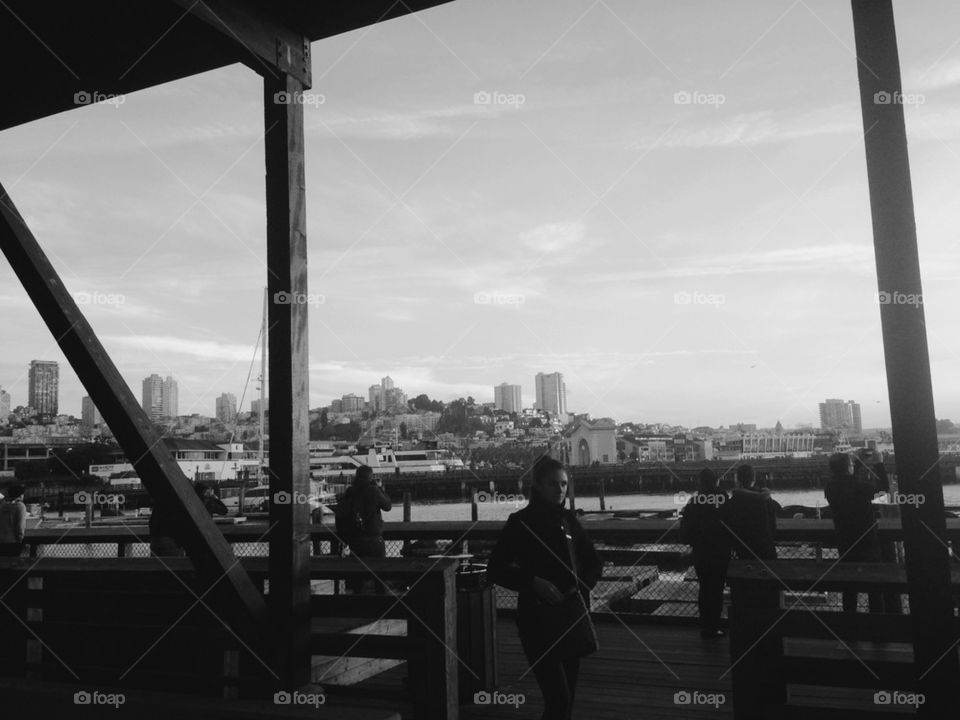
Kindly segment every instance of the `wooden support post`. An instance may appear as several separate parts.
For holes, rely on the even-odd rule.
[[[408,490],[403,493],[403,522],[411,522],[411,494]]]
[[[238,564],[232,549],[203,506],[190,483],[163,443],[162,438],[103,347],[4,189],[0,185],[0,247],[41,316],[127,456],[132,459],[139,476],[156,503],[164,504],[182,523],[183,535],[180,539],[202,578],[214,584],[205,601],[257,650],[262,649],[266,622],[266,604],[244,569]]]
[[[478,494],[476,490],[474,490],[471,501],[471,519],[474,523],[478,521]]]
[[[569,499],[569,505],[571,510],[576,510],[576,502],[574,482],[574,478],[568,472],[568,485],[567,496]]]
[[[950,572],[945,535],[946,530],[933,399],[904,116],[900,68],[891,0],[852,0],[852,4],[874,238],[883,341],[900,493],[924,498],[922,504],[901,506],[914,643],[915,670],[919,689],[925,696],[925,703],[919,707],[918,716],[932,718],[956,717],[960,712],[960,699],[955,686],[960,667],[952,629],[956,627],[950,593]]]
[[[599,493],[600,511],[606,511],[605,492],[605,487],[604,478],[601,477],[599,481]]]
[[[310,682],[310,594],[309,571],[310,556],[308,434],[308,316],[303,105],[298,99],[304,89],[301,82],[287,74],[264,75],[267,234],[270,450],[270,513],[269,554],[270,602],[277,642],[277,658],[283,685],[288,691]]]

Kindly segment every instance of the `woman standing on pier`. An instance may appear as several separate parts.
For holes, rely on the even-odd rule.
[[[562,463],[545,456],[535,463],[529,503],[524,509],[510,515],[489,561],[488,576],[490,581],[518,592],[517,624],[522,647],[544,697],[543,720],[570,720],[581,657],[597,649],[595,632],[589,614],[589,591],[595,586],[602,574],[602,564],[591,542],[573,512],[564,507],[568,483],[567,474]]]

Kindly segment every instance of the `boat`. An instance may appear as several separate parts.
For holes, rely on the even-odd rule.
[[[357,468],[364,466],[372,468],[375,474],[407,474],[440,473],[465,467],[462,461],[447,450],[431,449],[394,450],[388,446],[369,450],[366,455],[352,454],[327,454],[311,456],[310,461],[311,477],[315,479],[333,478],[345,479],[354,474]]]

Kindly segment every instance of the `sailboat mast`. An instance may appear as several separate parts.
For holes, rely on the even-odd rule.
[[[265,413],[265,395],[267,351],[267,323],[268,301],[268,288],[264,288],[261,336],[261,364],[260,381],[259,428],[258,470],[257,471],[258,485],[262,484],[264,459]]]

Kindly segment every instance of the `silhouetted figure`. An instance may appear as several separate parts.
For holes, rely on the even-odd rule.
[[[211,516],[216,515],[226,515],[228,511],[225,505],[216,495],[212,487],[202,482],[197,482],[195,486],[195,491],[206,509]]]
[[[776,508],[780,506],[772,500],[769,489],[756,487],[755,475],[752,466],[746,464],[738,467],[736,475],[738,487],[733,489],[730,497],[720,509],[720,518],[729,535],[731,546],[737,558],[747,560],[753,559],[777,560],[775,539],[776,529]]]
[[[872,502],[878,491],[876,478],[870,475],[868,479],[858,478],[855,473],[857,460],[852,454],[836,453],[829,458],[829,467],[832,477],[825,487],[824,494],[831,509],[836,533],[840,562],[882,562],[876,519]],[[845,612],[856,612],[858,594],[854,591],[843,591],[843,608]],[[884,612],[883,595],[879,592],[869,592],[869,612]]]
[[[7,487],[6,492],[0,504],[0,556],[7,557],[19,557],[22,551],[25,536],[26,522],[26,508],[22,500],[24,489],[23,484],[13,483]]]
[[[688,502],[682,511],[681,528],[681,540],[692,546],[695,569],[699,583],[698,602],[701,631],[703,637],[719,637],[725,634],[720,628],[726,574],[730,558],[730,543],[729,536],[721,522],[720,508],[727,502],[727,495],[719,490],[717,477],[711,469],[705,467],[699,475],[699,489]]]
[[[382,559],[386,557],[386,547],[382,536],[383,522],[381,511],[389,511],[392,507],[392,503],[382,489],[382,483],[379,479],[375,481],[372,469],[366,465],[357,468],[353,482],[338,502],[335,517],[337,535],[349,546],[351,554],[358,558]],[[362,591],[365,582],[349,582],[347,586],[357,592]],[[375,584],[379,592],[385,591],[385,586],[379,581]]]
[[[552,627],[544,619],[545,607],[569,602],[574,593],[580,593],[585,614],[589,604],[589,590],[595,586],[602,574],[602,564],[591,542],[573,512],[563,507],[569,481],[562,463],[546,456],[534,464],[530,500],[526,507],[510,515],[489,560],[487,575],[493,583],[518,591],[517,623],[521,644],[544,698],[543,720],[570,720],[580,665],[580,656],[563,648],[564,635],[576,624],[576,618],[568,628]]]

